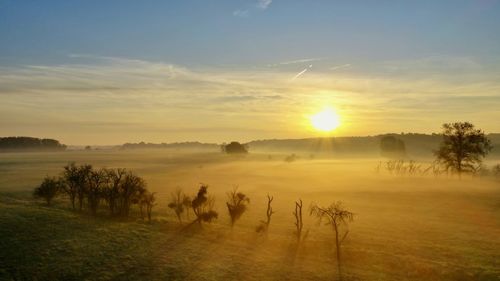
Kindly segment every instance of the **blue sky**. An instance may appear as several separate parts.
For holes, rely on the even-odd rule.
[[[361,60],[389,60],[415,58],[440,54],[452,56],[498,56],[500,52],[500,1],[314,1],[274,0],[264,9],[259,7],[259,1],[138,1],[118,0],[96,1],[54,0],[44,1],[0,0],[0,34],[3,42],[0,46],[0,56],[3,62],[63,62],[67,60],[66,55],[73,53],[155,60],[173,63],[194,65],[255,64],[309,57],[326,57],[344,61]]]
[[[413,130],[420,132],[437,132],[441,123],[466,119],[489,131],[500,132],[497,110],[500,100],[500,1],[297,1],[293,0],[185,1],[104,1],[78,0],[44,1],[0,0],[0,111],[0,135],[32,135],[58,138],[68,143],[117,143],[129,141],[168,141],[199,140],[216,142],[281,137],[304,137],[318,135],[307,127],[307,116],[325,106],[335,107],[344,122],[334,135],[362,135]],[[202,125],[194,115],[203,116],[207,123]],[[78,132],[71,130],[75,125],[80,126]]]

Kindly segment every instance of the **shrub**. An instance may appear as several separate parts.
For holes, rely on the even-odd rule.
[[[210,222],[218,217],[218,213],[213,209],[215,200],[214,197],[208,197],[208,186],[203,184],[202,184],[196,196],[192,201],[192,208],[196,218],[195,222],[197,222],[201,225],[202,222]]]
[[[50,206],[53,199],[60,193],[61,189],[61,183],[60,179],[54,177],[50,177],[46,176],[41,184],[36,188],[35,189],[33,194],[35,198],[43,198],[49,206]]]
[[[230,218],[231,227],[233,227],[235,223],[242,215],[246,210],[250,200],[246,195],[242,193],[237,191],[237,187],[235,187],[231,192],[227,193],[228,198],[228,202],[226,202]]]

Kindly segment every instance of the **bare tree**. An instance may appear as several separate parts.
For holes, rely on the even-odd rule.
[[[60,193],[61,189],[61,183],[60,179],[54,177],[50,177],[46,176],[41,184],[36,188],[35,189],[33,195],[36,198],[43,198],[49,206],[50,206],[53,199],[54,198]]]
[[[268,200],[266,213],[267,219],[266,221],[260,221],[260,223],[258,227],[257,225],[256,231],[260,233],[263,232],[267,233],[271,220],[271,216],[275,213],[272,208],[271,204],[274,198],[272,197],[268,194],[267,197]]]
[[[177,189],[171,193],[171,200],[167,207],[171,208],[174,211],[178,219],[180,224],[182,224],[182,218],[181,216],[185,209],[185,203],[184,201],[186,197],[180,188]]]
[[[232,228],[233,227],[235,223],[242,215],[246,210],[250,200],[246,195],[242,193],[237,191],[238,187],[235,187],[231,192],[227,193],[228,198],[228,202],[226,202],[230,218],[230,223]]]
[[[459,123],[445,124],[443,126],[443,141],[439,148],[435,153],[438,161],[446,167],[446,169],[456,172],[460,175],[464,172],[472,172],[475,170],[475,166],[480,164],[485,156],[489,153],[492,148],[491,142],[486,136],[484,132],[479,129],[475,129],[473,124],[467,122]]]
[[[301,241],[303,225],[302,209],[303,203],[301,199],[300,198],[298,202],[295,202],[295,210],[293,213],[293,214],[295,218],[295,222],[296,230],[295,235],[296,233],[297,242],[299,242]]]
[[[337,257],[338,273],[339,279],[340,281],[342,277],[341,270],[341,246],[350,231],[346,230],[342,236],[340,232],[340,227],[343,225],[347,226],[348,223],[353,221],[354,214],[346,209],[342,206],[342,202],[339,201],[334,203],[327,207],[321,207],[315,204],[311,205],[310,214],[318,218],[318,222],[320,223],[324,220],[326,220],[326,225],[332,225],[335,235],[335,241]]]

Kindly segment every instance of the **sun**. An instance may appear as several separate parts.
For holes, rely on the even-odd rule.
[[[321,111],[315,114],[310,117],[311,125],[317,130],[325,132],[329,132],[337,128],[340,124],[340,119],[338,115],[333,109],[329,108],[326,108]]]

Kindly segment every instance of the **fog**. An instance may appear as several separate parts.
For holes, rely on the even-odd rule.
[[[314,156],[297,154],[294,161],[283,161],[290,153],[253,153],[243,156],[226,155],[219,153],[174,152],[170,150],[153,149],[126,151],[72,151],[57,153],[4,154],[0,166],[0,191],[4,198],[23,200],[45,175],[56,175],[64,165],[71,161],[91,164],[95,167],[123,167],[134,171],[145,179],[150,190],[157,193],[157,204],[153,211],[154,223],[159,232],[152,239],[149,250],[155,262],[154,272],[165,270],[165,266],[172,267],[188,280],[223,278],[249,280],[273,279],[308,280],[329,279],[335,275],[335,252],[332,227],[325,226],[309,215],[309,208],[313,202],[324,207],[338,200],[355,215],[354,221],[343,228],[350,231],[342,247],[344,274],[348,280],[386,279],[391,280],[454,280],[458,275],[475,280],[498,277],[500,240],[500,182],[493,177],[439,175],[427,174],[392,174],[384,168],[388,160],[380,157],[329,157],[325,155]],[[192,230],[180,235],[175,215],[167,206],[171,193],[178,188],[190,195],[195,195],[201,183],[209,185],[208,193],[215,196],[215,208],[219,215],[218,219],[201,230]],[[227,193],[236,187],[250,198],[249,208],[231,230],[226,206]],[[294,237],[294,205],[300,198],[304,203],[304,240],[298,245]],[[261,220],[266,220],[267,194],[274,197],[272,204],[274,212],[267,236],[256,234],[255,229]],[[425,168],[432,160],[418,162]],[[171,261],[181,259],[178,263]]]

